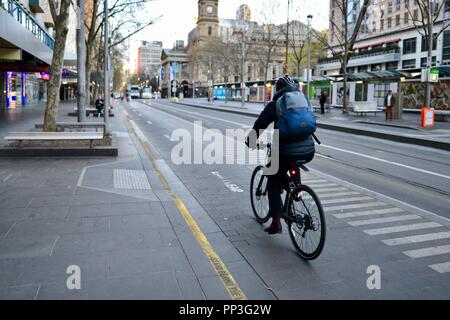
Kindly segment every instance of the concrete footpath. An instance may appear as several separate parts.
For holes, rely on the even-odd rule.
[[[111,121],[113,136],[119,147],[119,156],[109,158],[0,158],[0,299],[230,299],[235,298],[270,299],[274,297],[231,243],[157,154],[119,108],[115,110],[116,115]],[[0,139],[9,131],[30,129],[42,116],[42,107],[16,110],[17,117],[0,117],[8,120],[0,123]],[[208,241],[199,241],[204,236]]]
[[[375,115],[370,114],[362,116],[352,114],[346,115],[342,114],[342,109],[332,108],[331,111],[323,115],[317,114],[318,124],[319,128],[344,132],[367,136],[405,143],[425,146],[450,151],[450,123],[446,122],[435,122],[435,127],[432,129],[425,129],[420,127],[420,114],[403,113],[403,119],[391,121],[385,121],[385,116],[382,111]],[[216,101],[213,103],[209,103],[204,99],[182,99],[178,103],[201,108],[233,113],[254,117],[257,117],[263,109],[263,105],[259,103],[246,103],[244,107],[238,102],[229,101],[226,104],[222,101]]]

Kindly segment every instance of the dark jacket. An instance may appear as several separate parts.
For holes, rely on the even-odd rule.
[[[276,104],[277,100],[283,96],[286,92],[290,92],[299,91],[298,87],[287,87],[276,94],[271,102],[267,105],[258,118],[255,123],[253,128],[259,136],[260,131],[267,129],[271,123],[276,123],[278,121],[276,109]],[[293,142],[285,143],[280,141],[280,145],[279,150],[280,155],[298,156],[300,160],[304,155],[313,153],[315,150],[315,145],[312,136],[310,136],[305,139]]]
[[[391,100],[392,106],[390,107],[395,107],[396,105],[396,99],[394,93],[392,96],[392,102]],[[384,101],[384,106],[387,107],[388,101],[388,95],[386,95]]]

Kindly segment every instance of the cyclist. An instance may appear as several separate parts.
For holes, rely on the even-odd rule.
[[[283,188],[287,183],[286,178],[286,174],[290,167],[291,163],[301,160],[306,163],[311,161],[314,157],[315,151],[315,144],[312,136],[310,134],[307,138],[299,139],[287,142],[280,141],[279,146],[273,146],[279,149],[279,169],[277,174],[268,176],[269,215],[272,219],[271,225],[264,230],[270,234],[278,234],[282,233],[281,215],[282,209],[282,201],[281,196]],[[268,128],[271,123],[277,123],[278,119],[277,115],[276,104],[277,100],[282,97],[285,93],[290,92],[300,91],[294,80],[287,75],[281,77],[277,80],[275,85],[276,89],[276,93],[273,99],[260,114],[253,127],[257,137],[264,130]],[[245,140],[248,147],[256,145],[256,141],[250,141],[250,136]],[[306,96],[304,100],[307,104]]]

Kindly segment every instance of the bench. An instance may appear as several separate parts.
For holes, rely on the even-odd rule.
[[[377,112],[381,112],[383,111],[379,110],[375,102],[367,101],[369,102],[352,102],[350,105],[353,112],[361,115],[369,113],[374,113],[375,117]]]
[[[316,112],[321,112],[321,108],[320,105],[313,105],[312,108],[313,106],[313,111]],[[331,112],[331,108],[330,104],[325,104],[325,112]]]
[[[19,149],[22,141],[64,141],[71,140],[69,141],[82,140],[90,140],[90,148],[92,148],[94,140],[103,140],[103,133],[93,132],[11,132],[4,139],[8,141],[19,141]]]
[[[96,133],[100,128],[104,130],[104,126],[105,126],[103,122],[58,122],[57,124],[56,122],[57,131],[60,132],[64,132],[66,128],[67,129],[80,129],[91,128],[96,129]],[[43,129],[43,124],[39,123],[38,123],[34,125],[36,129]]]

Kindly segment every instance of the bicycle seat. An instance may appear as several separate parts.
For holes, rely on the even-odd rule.
[[[308,162],[304,160],[298,160],[294,163],[291,163],[291,166],[295,166],[300,168],[301,169],[306,172],[309,172],[309,169],[304,165]]]

